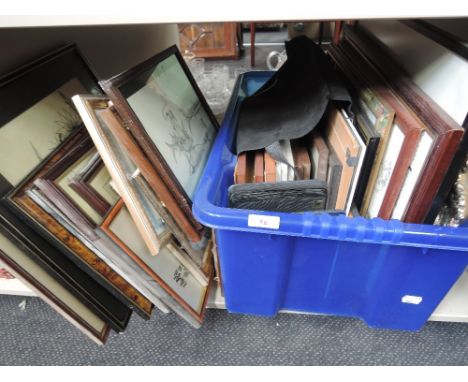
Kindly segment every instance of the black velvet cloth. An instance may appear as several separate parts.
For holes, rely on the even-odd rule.
[[[332,100],[345,102],[348,110],[351,114],[351,98],[347,90],[338,77],[330,59],[319,46],[310,39],[304,36],[299,36],[285,43],[288,59],[278,71],[254,94],[245,98],[240,107],[237,127],[236,146],[236,152],[240,153],[246,151],[267,148],[282,139],[294,139],[302,137],[314,129],[324,114],[328,104]]]

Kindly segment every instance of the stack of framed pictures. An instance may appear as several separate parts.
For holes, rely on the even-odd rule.
[[[329,53],[348,81],[355,99],[357,121],[360,126],[374,129],[380,139],[371,171],[360,207],[360,214],[366,217],[380,217],[384,219],[397,219],[408,222],[421,223],[428,212],[439,181],[450,159],[454,154],[454,146],[460,142],[462,129],[454,124],[435,123],[429,114],[433,113],[439,120],[444,118],[434,110],[429,112],[427,108],[418,109],[416,103],[431,104],[428,96],[419,94],[412,83],[406,80],[405,76],[394,67],[374,45],[358,33],[346,28],[345,38],[337,45],[330,48]],[[368,50],[373,52],[379,63],[378,68],[363,52]],[[392,79],[387,79],[380,71],[382,67],[388,67],[387,73],[396,72]],[[418,97],[407,97],[405,91],[418,93]]]
[[[98,343],[105,343],[110,329],[124,331],[133,310],[148,320],[155,306],[165,313],[174,311],[196,328],[202,323],[213,274],[211,233],[195,221],[191,212],[191,200],[218,129],[216,122],[177,49],[173,47],[131,70],[100,84],[76,47],[71,45],[50,53],[0,80],[0,103],[5,111],[0,118],[0,259],[10,272],[25,282],[57,310]],[[109,94],[104,98],[100,85]]]

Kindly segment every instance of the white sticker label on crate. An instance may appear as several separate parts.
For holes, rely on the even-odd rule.
[[[261,215],[253,214],[249,214],[248,219],[248,226],[251,227],[262,228],[279,229],[280,223],[280,217],[278,216]]]
[[[420,296],[406,295],[401,298],[402,303],[418,305],[422,302],[423,298]]]

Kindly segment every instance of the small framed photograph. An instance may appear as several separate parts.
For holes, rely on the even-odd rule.
[[[176,46],[173,46],[131,69],[108,80],[99,83],[109,97],[133,138],[144,152],[152,165],[175,198],[177,205],[181,206],[187,218],[195,229],[202,230],[201,226],[194,218],[191,211],[192,199],[207,160],[218,129],[218,124],[199,89]],[[181,224],[185,231],[185,226]]]

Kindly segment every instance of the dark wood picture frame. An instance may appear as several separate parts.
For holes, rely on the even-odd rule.
[[[338,55],[345,69],[343,70],[345,73],[352,72],[357,73],[367,83],[369,87],[395,111],[394,129],[397,125],[404,137],[401,146],[400,152],[395,166],[392,171],[384,198],[378,213],[378,217],[385,219],[390,219],[409,170],[420,139],[425,128],[425,124],[415,115],[412,112],[387,85],[384,79],[358,55],[347,41],[342,41],[337,49],[342,53]]]
[[[409,77],[401,67],[397,64],[383,44],[367,32],[359,28],[352,29],[345,26],[344,34],[345,38],[374,70],[380,73],[388,82],[390,86],[411,108],[418,117],[438,135],[434,144],[436,148],[430,158],[417,186],[418,190],[411,199],[410,206],[406,212],[405,221],[411,223],[432,223],[440,206],[444,203],[443,196],[447,194],[450,186],[444,186],[446,174],[450,172],[450,179],[456,179],[457,170],[465,163],[463,155],[459,155],[458,149],[464,133],[463,129],[433,100],[422,91]],[[453,163],[454,158],[461,161],[457,163]],[[442,188],[444,192],[438,192]]]
[[[89,220],[80,209],[62,191],[53,181],[77,160],[94,147],[92,142],[84,127],[79,128],[54,151],[52,157],[42,162],[38,168],[8,194],[6,199],[12,207],[17,208],[24,220],[31,220],[40,227],[43,232],[52,236],[62,248],[67,249],[67,253],[71,253],[73,260],[115,295],[121,301],[133,309],[146,319],[150,318],[153,306],[146,298],[95,254],[77,237],[70,232],[49,214],[45,211],[27,194],[27,190],[34,186],[44,193],[53,203],[66,210],[66,212],[83,232],[93,240],[99,238],[92,230],[92,225]]]
[[[71,293],[59,283],[59,285],[66,290],[59,296],[55,293],[45,280],[39,280],[37,276],[37,270],[35,273],[33,268],[44,269],[37,263],[31,259],[32,263],[28,264],[24,260],[25,256],[29,260],[29,256],[21,254],[18,259],[18,253],[12,254],[0,249],[0,258],[3,263],[14,276],[24,283],[30,288],[45,302],[75,326],[82,332],[88,336],[98,344],[104,344],[107,340],[110,330],[110,324],[103,322],[102,330],[98,330],[94,327],[81,316],[78,311],[68,304],[63,296],[63,294]],[[51,277],[48,271],[44,273]],[[70,295],[76,298],[72,293]],[[82,305],[86,309],[86,305]],[[22,252],[19,248],[18,251]]]
[[[94,158],[90,162],[88,167],[81,173],[70,183],[70,187],[74,189],[83,199],[87,201],[90,206],[102,217],[106,216],[106,215],[112,207],[110,203],[90,184],[98,172],[105,168],[103,161],[97,153]]]
[[[29,256],[39,264],[86,305],[96,312],[101,318],[110,323],[114,330],[121,331],[125,329],[132,311],[64,254],[64,250],[58,246],[56,241],[44,232],[31,219],[24,219],[20,210],[11,205],[6,197],[44,158],[50,155],[50,151],[57,147],[71,130],[53,126],[55,133],[53,142],[47,141],[48,147],[26,167],[24,162],[20,163],[22,170],[15,169],[16,161],[13,156],[8,157],[10,152],[26,157],[25,148],[31,151],[31,159],[36,154],[27,141],[8,141],[8,152],[1,153],[7,156],[8,160],[2,159],[3,168],[14,170],[15,180],[0,171],[0,230]],[[97,78],[74,44],[68,45],[55,50],[1,78],[0,83],[0,101],[3,111],[0,116],[0,139],[3,139],[4,128],[18,121],[18,117],[29,111],[47,97],[58,92],[65,85],[72,81],[78,83],[80,87],[93,94],[100,94]],[[32,131],[37,135],[43,135],[43,128],[52,129],[47,125],[35,119],[35,124],[24,124],[11,130],[8,134],[24,133]],[[77,117],[70,115],[71,105],[69,99],[64,98],[62,93],[57,93],[61,97],[61,105],[68,105],[62,122],[70,122],[69,117]],[[57,110],[58,114],[64,110]]]
[[[433,224],[445,202],[458,176],[464,167],[468,151],[468,111],[464,120],[462,126],[465,131],[461,141],[450,165],[428,212],[424,221],[425,224]],[[468,47],[464,44],[454,35],[433,25],[426,21],[420,20],[401,20],[402,23],[417,31],[432,40],[464,59],[468,61]]]
[[[202,227],[193,216],[191,210],[192,202],[176,177],[150,137],[138,116],[129,104],[126,98],[144,85],[144,78],[149,76],[161,62],[172,56],[176,58],[200,102],[201,106],[208,117],[213,129],[218,130],[218,123],[191,74],[185,62],[176,46],[173,46],[158,54],[129,70],[104,81],[99,82],[104,91],[112,101],[124,124],[150,161],[150,162],[162,179],[167,188],[173,195],[178,204],[182,209],[190,225],[179,223],[184,231],[189,235],[194,242],[201,239]],[[168,209],[173,208],[169,204]],[[196,232],[200,233],[194,236]]]
[[[30,179],[25,185],[9,196],[11,199],[15,199],[18,195],[24,193],[25,189],[35,186],[51,201],[69,216],[72,221],[78,226],[79,230],[92,240],[96,240],[97,236],[92,229],[94,224],[93,220],[72,200],[65,194],[54,181],[59,177],[71,166],[94,147],[91,140],[83,126],[77,133],[77,138],[73,145],[64,144],[64,150],[60,150],[62,157],[59,157],[56,162],[52,164],[44,163],[47,169],[43,171],[37,170],[35,179]]]

